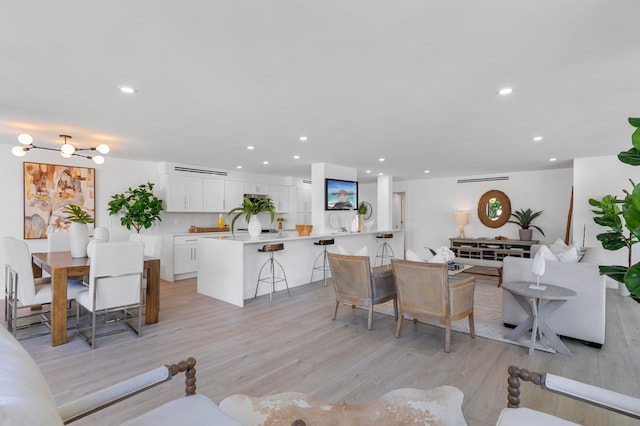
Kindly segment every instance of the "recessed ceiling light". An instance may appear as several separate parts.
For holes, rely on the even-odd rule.
[[[425,170],[424,173],[426,174],[430,173],[430,170]]]
[[[385,160],[385,158],[379,158],[378,161],[380,162],[384,162]]]
[[[137,90],[131,87],[125,86],[120,86],[119,88],[122,93],[131,94],[133,94],[137,92]]]
[[[558,160],[555,158],[549,158],[550,163],[551,162],[554,162]]]
[[[513,91],[514,90],[510,87],[506,87],[501,89],[500,89],[498,93],[501,95],[508,95],[512,93]]]
[[[298,159],[301,157],[298,155],[294,155],[293,157],[294,159]]]
[[[366,170],[366,173],[369,174],[371,173],[371,170]]]
[[[265,165],[268,165],[269,163],[269,161],[263,161],[264,166]]]
[[[543,137],[541,136],[535,136],[534,138],[533,136],[533,141],[536,142],[542,141]]]
[[[235,167],[238,169],[242,169],[242,167],[243,166],[239,165]]]
[[[247,150],[254,150],[254,146],[247,146]]]
[[[300,136],[299,139],[301,142],[305,142],[308,141],[308,137],[306,136]]]
[[[378,174],[381,176],[384,174],[381,172]]]

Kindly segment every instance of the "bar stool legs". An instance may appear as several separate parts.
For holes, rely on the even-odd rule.
[[[385,261],[391,259],[395,257],[392,247],[385,240],[382,245],[378,247],[374,264],[376,266],[381,266],[385,265]],[[393,234],[382,234],[375,237],[381,239],[386,239],[393,238]],[[377,264],[379,258],[380,260],[380,265]]]
[[[281,264],[274,258],[274,252],[285,249],[283,244],[274,244],[272,245],[266,245],[257,251],[260,252],[269,252],[269,258],[262,266],[259,271],[254,298],[257,297],[259,286],[261,282],[270,283],[271,285],[269,296],[271,302],[272,300],[272,296],[275,291],[275,284],[284,281],[289,296],[290,298],[290,293],[285,271]],[[263,277],[263,270],[269,265],[269,273]],[[280,269],[281,275],[276,273],[276,267]]]
[[[328,260],[327,251],[327,245],[334,245],[334,239],[329,239],[327,240],[320,240],[313,243],[316,245],[323,246],[324,250],[318,255],[314,261],[310,282],[313,282],[313,279],[315,271],[318,270],[323,272],[324,285],[327,286],[327,272],[330,271]],[[319,261],[322,257],[322,263],[318,266]]]

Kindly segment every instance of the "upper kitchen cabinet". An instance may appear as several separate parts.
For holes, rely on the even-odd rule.
[[[203,179],[204,203],[204,212],[221,212],[225,211],[225,182],[221,180],[207,179]]]
[[[240,182],[226,181],[224,190],[225,192],[225,196],[224,211],[229,211],[234,208],[242,205],[244,192],[243,191],[243,184]]]
[[[242,184],[243,194],[267,195],[269,195],[269,187],[267,184],[255,183],[246,183],[246,182]]]
[[[277,212],[280,213],[288,213],[290,209],[291,186],[283,185],[270,185],[268,194],[272,200]]]
[[[299,213],[311,213],[311,201],[312,195],[311,197],[312,192],[311,185],[307,185],[303,186],[296,186],[296,211]]]
[[[171,212],[202,212],[204,207],[203,184],[203,178],[167,175],[166,211]]]

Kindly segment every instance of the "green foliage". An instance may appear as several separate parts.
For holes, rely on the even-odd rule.
[[[516,220],[510,220],[507,222],[519,225],[523,229],[528,229],[531,227],[535,229],[545,236],[544,232],[541,228],[537,226],[532,224],[533,220],[539,217],[544,211],[533,212],[530,208],[526,209],[522,209],[512,212],[511,216]]]
[[[632,191],[624,190],[625,198],[618,198],[612,195],[606,195],[600,200],[590,199],[589,204],[597,209],[591,211],[596,215],[593,220],[599,225],[609,228],[606,232],[598,234],[597,238],[605,249],[614,251],[626,247],[628,251],[628,266],[610,265],[600,265],[600,272],[621,283],[625,284],[630,293],[636,297],[640,297],[640,262],[632,265],[632,246],[640,241],[640,186],[631,181]],[[636,128],[632,136],[632,149],[618,154],[618,158],[622,163],[634,166],[640,165],[640,118],[629,118],[629,123]]]
[[[366,215],[368,212],[368,208],[367,204],[364,201],[359,203],[358,210],[357,209],[358,214],[362,215]]]
[[[156,197],[153,193],[153,183],[141,184],[135,189],[130,188],[122,194],[116,194],[111,197],[111,201],[108,203],[110,215],[122,214],[121,220],[121,224],[130,230],[132,226],[138,234],[142,228],[148,229],[157,221],[161,221],[160,213],[163,211],[162,200]]]
[[[251,216],[261,213],[269,213],[271,222],[273,222],[275,215],[275,207],[270,198],[263,198],[251,199],[245,196],[241,205],[232,209],[228,214],[233,216],[231,224],[231,228],[233,235],[235,231],[234,228],[235,223],[240,216],[245,215],[246,222],[249,223]]]
[[[73,222],[85,224],[94,223],[94,219],[79,205],[70,204],[65,207],[63,211],[68,214],[68,219]]]

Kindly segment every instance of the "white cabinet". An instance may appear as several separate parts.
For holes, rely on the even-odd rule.
[[[224,211],[229,211],[232,209],[241,205],[243,200],[243,184],[240,182],[226,181],[224,191],[225,192]]]
[[[166,210],[169,212],[199,212],[203,210],[203,182],[202,178],[196,178],[180,176],[175,176],[169,175],[167,178],[167,203]]]
[[[173,262],[173,274],[175,275],[189,273],[195,273],[197,270],[197,237],[177,237],[174,239]]]
[[[275,207],[277,213],[288,213],[290,208],[290,197],[291,195],[290,186],[282,185],[271,185],[269,189],[269,195]]]
[[[296,186],[296,212],[301,213],[311,213],[311,196],[312,192],[310,184],[309,186]]]
[[[243,183],[242,185],[243,193],[245,194],[249,194],[268,195],[269,193],[269,189],[268,185],[259,183],[253,183],[249,182],[251,183]]]
[[[204,203],[204,212],[221,212],[225,211],[224,198],[225,200],[225,182],[220,180],[208,179],[203,179]]]

